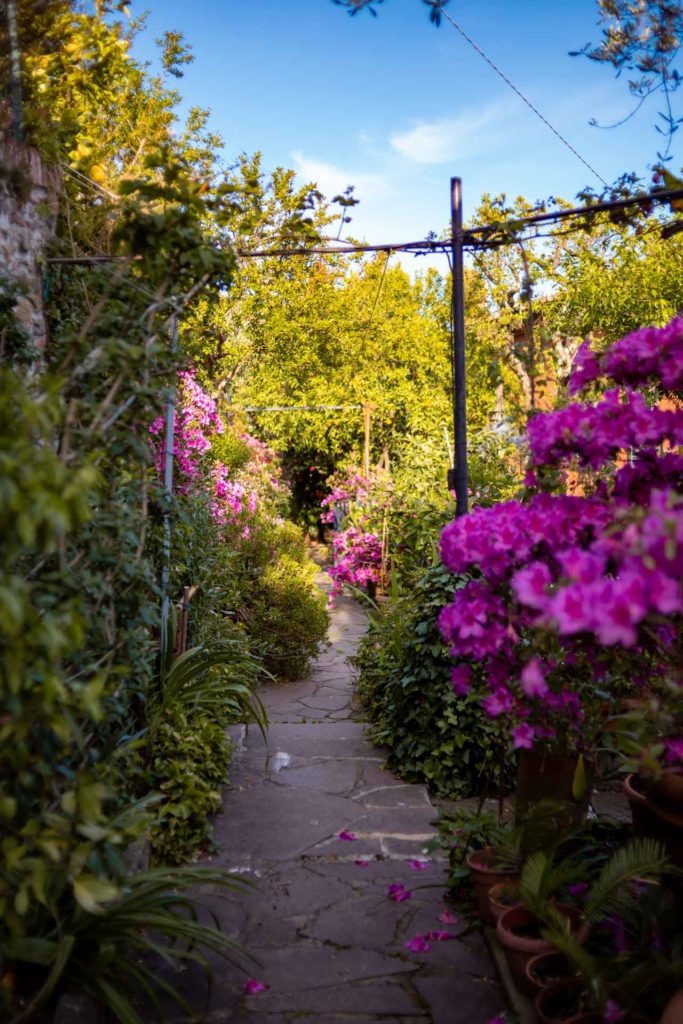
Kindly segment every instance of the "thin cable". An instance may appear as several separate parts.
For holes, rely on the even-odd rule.
[[[365,325],[365,326],[369,326],[372,322],[385,278],[389,261],[393,253],[388,251],[377,290],[375,296],[370,316]]]
[[[447,11],[442,9],[440,13],[488,64],[495,72],[551,131],[563,144],[605,187],[609,188],[608,182],[601,176],[561,134],[526,96],[514,84],[494,62],[474,41],[467,33],[450,15]]]

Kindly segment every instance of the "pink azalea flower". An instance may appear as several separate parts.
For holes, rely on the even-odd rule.
[[[534,728],[524,722],[512,729],[513,744],[515,749],[532,749],[534,744],[535,732]]]
[[[370,862],[366,859],[356,859],[354,862],[356,866],[363,868],[367,868]]]
[[[665,742],[665,746],[666,750],[665,759],[668,763],[683,762],[683,737],[666,741]]]
[[[453,668],[451,672],[451,684],[456,695],[461,696],[466,696],[470,689],[470,682],[472,671],[471,665],[466,664],[462,664]]]
[[[423,871],[427,869],[431,863],[431,859],[414,859],[407,862],[411,870],[416,871]]]
[[[501,686],[484,699],[482,703],[485,711],[489,717],[494,718],[510,711],[513,705],[513,697],[509,690]]]
[[[460,922],[460,918],[456,915],[451,914],[447,909],[444,909],[437,919],[442,923],[447,924],[456,924]]]
[[[521,687],[527,697],[542,699],[547,695],[549,689],[545,679],[545,667],[542,661],[538,658],[534,656],[525,666],[521,673]]]
[[[243,989],[248,994],[257,994],[266,990],[269,986],[254,979],[248,979],[244,984]]]
[[[396,902],[403,902],[412,898],[412,892],[406,889],[402,883],[393,883],[388,887],[387,896]]]
[[[425,935],[418,934],[411,939],[405,942],[404,946],[412,952],[426,952],[430,950],[431,946]]]
[[[605,1012],[603,1016],[603,1021],[607,1024],[614,1024],[623,1018],[624,1012],[615,1001],[608,999],[607,1002]]]
[[[354,841],[358,838],[355,833],[349,830],[341,830],[337,835],[337,839],[344,841]]]

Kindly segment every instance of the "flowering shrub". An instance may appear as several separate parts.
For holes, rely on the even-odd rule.
[[[225,437],[233,432],[228,431],[214,399],[197,384],[193,370],[177,374],[178,395],[174,418],[174,455],[176,471],[174,489],[181,495],[189,495],[204,490],[208,492],[213,520],[220,526],[238,527],[237,533],[244,539],[248,539],[252,528],[252,520],[262,502],[276,506],[287,489],[280,479],[280,472],[275,453],[263,442],[246,433],[232,438],[232,445]],[[159,473],[163,472],[165,448],[165,417],[159,416],[148,428],[155,441],[155,460]],[[237,469],[230,468],[221,456],[221,449],[231,450],[235,441],[242,447]]]
[[[647,328],[626,337],[601,356],[585,345],[579,350],[569,389],[574,394],[605,375],[628,388],[609,390],[597,404],[574,403],[557,412],[536,415],[527,428],[532,460],[526,499],[479,510],[448,525],[442,535],[442,559],[452,572],[474,576],[440,615],[441,631],[459,662],[453,672],[453,688],[462,695],[474,684],[490,717],[506,716],[515,748],[530,748],[539,743],[564,751],[594,743],[606,718],[618,709],[617,699],[658,681],[680,693],[683,550],[683,459],[673,450],[683,442],[683,410],[673,402],[655,404],[662,393],[683,382],[683,320],[678,318],[664,328]],[[551,494],[542,490],[558,479],[557,469],[571,459],[584,470],[581,479],[584,495]],[[678,738],[671,735],[664,749],[669,760],[676,757]],[[617,455],[631,448],[632,460],[620,466]],[[647,392],[633,391],[634,384],[648,385]]]
[[[333,541],[334,565],[327,569],[333,583],[330,597],[335,598],[342,590],[345,583],[366,591],[370,585],[376,585],[379,581],[381,572],[382,546],[380,538],[375,533],[363,532],[352,526],[336,536]]]
[[[366,478],[355,472],[351,472],[344,480],[334,486],[332,490],[321,502],[322,511],[320,518],[322,523],[329,525],[334,523],[335,516],[334,505],[353,501],[362,502],[369,496],[371,488],[371,482]]]

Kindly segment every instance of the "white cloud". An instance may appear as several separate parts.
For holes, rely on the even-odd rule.
[[[505,100],[476,112],[463,114],[457,117],[428,121],[418,120],[410,130],[393,132],[390,140],[393,148],[404,157],[421,164],[436,164],[476,157],[496,149],[509,138],[512,118],[519,106],[518,102]]]
[[[320,191],[328,198],[341,193],[350,185],[355,186],[354,197],[363,201],[368,201],[380,197],[387,187],[386,177],[382,174],[362,172],[332,164],[325,161],[307,157],[296,150],[291,155],[297,174],[306,182],[315,183]]]

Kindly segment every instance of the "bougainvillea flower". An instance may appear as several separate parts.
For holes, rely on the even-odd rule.
[[[266,990],[269,986],[254,979],[248,979],[244,984],[243,989],[248,994],[257,994]]]
[[[341,830],[337,835],[337,839],[344,841],[354,841],[358,838],[355,833],[349,830]]]
[[[414,859],[407,862],[411,870],[416,871],[423,871],[427,869],[431,863],[431,859]]]
[[[412,892],[406,889],[402,883],[392,883],[389,887],[387,893],[387,897],[397,902],[403,902],[412,898]]]
[[[437,919],[442,923],[447,924],[456,924],[460,922],[460,918],[458,916],[451,913],[446,909],[444,909]]]
[[[418,934],[411,939],[405,942],[404,946],[412,952],[425,952],[430,950],[431,946],[425,935]]]

